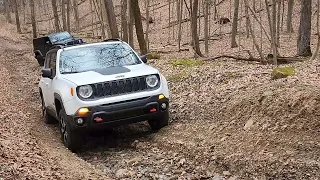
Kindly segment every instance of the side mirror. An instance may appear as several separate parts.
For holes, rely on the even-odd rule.
[[[146,55],[142,55],[141,57],[140,55],[140,59],[145,63],[147,63],[147,56]]]
[[[52,76],[52,69],[48,68],[44,69],[42,69],[42,77],[46,78],[50,78],[51,80]]]

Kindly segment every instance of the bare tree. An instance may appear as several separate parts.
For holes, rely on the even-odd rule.
[[[274,64],[277,65],[277,42],[276,44],[277,40],[277,21],[275,20],[277,20],[276,16],[277,18],[276,4],[276,0],[272,0],[272,22],[271,26],[272,30],[271,33],[272,41],[273,57]]]
[[[20,33],[21,33],[21,29],[20,25],[19,14],[17,0],[14,0],[14,6],[15,16],[16,22],[17,32]]]
[[[127,15],[127,0],[122,0],[121,13],[121,23],[123,34],[123,35],[122,39],[126,42],[128,42],[128,30]]]
[[[63,30],[66,31],[67,30],[67,26],[66,13],[66,8],[65,4],[66,6],[66,1],[69,1],[67,0],[62,0],[61,5],[62,20],[63,24]]]
[[[10,6],[10,1],[8,0],[4,0],[5,9],[6,15],[6,19],[8,23],[12,23],[11,15]]]
[[[311,28],[311,18],[312,14],[311,7],[312,9],[311,3],[312,5],[312,0],[301,0],[301,6],[300,23],[298,36],[297,45],[297,49],[298,53],[296,53],[300,56],[311,56],[312,54],[310,46]]]
[[[35,8],[34,4],[34,0],[30,0],[29,2],[31,15],[31,22],[32,26],[33,38],[36,38],[37,36],[37,32],[36,19]]]
[[[134,21],[133,13],[132,4],[132,0],[127,0],[129,1],[128,5],[129,13],[128,11],[129,16],[127,17],[129,17],[128,26],[128,38],[129,44],[133,49],[134,47],[133,31]]]
[[[146,25],[145,40],[147,48],[147,51],[149,51],[149,0],[145,0],[146,8]]]
[[[292,33],[293,32],[292,21],[292,15],[294,3],[294,0],[288,0],[288,7],[287,16],[286,29],[288,33]]]
[[[131,4],[134,17],[135,23],[136,33],[139,44],[140,49],[140,53],[143,54],[147,54],[148,51],[147,50],[146,41],[145,43],[143,28],[141,19],[141,15],[139,5],[138,0],[131,0]]]
[[[239,4],[239,0],[234,0],[234,12],[233,19],[232,30],[231,43],[231,47],[233,48],[238,47],[237,43],[236,42],[236,37],[238,25],[238,20]]]
[[[201,54],[199,43],[199,39],[197,31],[197,27],[198,25],[197,20],[198,4],[198,0],[194,0],[193,3],[192,13],[191,17],[192,21],[191,23],[192,29],[191,28],[192,32],[193,42],[193,47],[195,51],[195,52],[198,56],[203,57],[202,52]]]
[[[76,32],[79,32],[80,30],[79,20],[79,16],[78,7],[77,0],[73,0],[72,3],[73,1],[73,7],[74,15],[76,30]]]
[[[316,24],[317,28],[317,36],[318,36],[317,40],[318,38],[317,43],[316,49],[315,51],[310,59],[311,61],[315,59],[317,56],[319,51],[320,43],[320,34],[319,25],[319,21],[320,11],[319,13],[320,9],[320,0],[318,0],[317,3],[317,20]]]
[[[177,4],[178,10],[177,9],[178,16],[177,14],[178,18],[178,48],[180,52],[181,46],[181,41],[182,33],[181,35],[182,27],[182,21],[183,5],[183,0],[178,0],[178,6]]]
[[[54,17],[55,31],[58,32],[60,31],[59,20],[58,12],[57,7],[57,0],[51,0],[53,13]]]
[[[205,52],[207,56],[209,52],[209,45],[208,41],[209,37],[209,26],[208,28],[209,24],[209,9],[210,7],[209,0],[205,0],[205,5],[204,9],[205,7],[204,24],[204,34],[205,38],[204,36],[205,40]]]
[[[67,5],[66,9],[67,13],[66,20],[67,27],[67,31],[70,32],[70,14],[71,10],[70,6],[71,4],[70,0],[67,0],[67,4],[66,7]]]
[[[108,23],[110,28],[111,36],[113,38],[120,38],[119,33],[117,25],[116,18],[114,10],[113,1],[111,0],[105,0],[105,6],[107,14]]]

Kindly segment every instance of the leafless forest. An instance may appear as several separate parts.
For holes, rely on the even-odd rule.
[[[319,84],[320,80],[319,45],[320,40],[319,25],[319,0],[141,0],[0,0],[0,77],[1,81],[0,98],[0,120],[4,122],[0,126],[0,179],[165,179],[320,179],[320,139],[319,126],[320,98]],[[119,38],[127,42],[141,54],[147,54],[151,65],[159,68],[169,81],[171,95],[170,126],[153,135],[144,124],[137,124],[90,136],[84,152],[75,155],[64,149],[59,140],[57,127],[42,124],[37,85],[41,71],[32,53],[32,39],[54,32],[66,31],[89,42],[97,42],[109,38]]]

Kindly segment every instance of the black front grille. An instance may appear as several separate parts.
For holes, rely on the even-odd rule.
[[[94,97],[97,98],[110,96],[114,96],[118,95],[131,93],[135,92],[144,91],[148,89],[146,84],[145,77],[146,76],[142,76],[140,77],[136,77],[132,78],[122,79],[114,81],[105,82],[94,84]]]

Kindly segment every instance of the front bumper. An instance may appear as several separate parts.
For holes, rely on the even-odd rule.
[[[67,116],[72,129],[83,130],[87,130],[102,129],[121,125],[130,124],[143,121],[157,119],[155,118],[160,117],[165,113],[167,113],[169,106],[169,100],[165,97],[159,99],[159,95],[155,96],[151,96],[132,100],[108,104],[103,104],[98,106],[88,107],[83,108],[88,108],[89,112],[84,115],[79,115],[77,112],[75,115]],[[80,118],[84,121],[79,125],[78,120]],[[165,108],[163,108],[163,103],[165,104]]]

